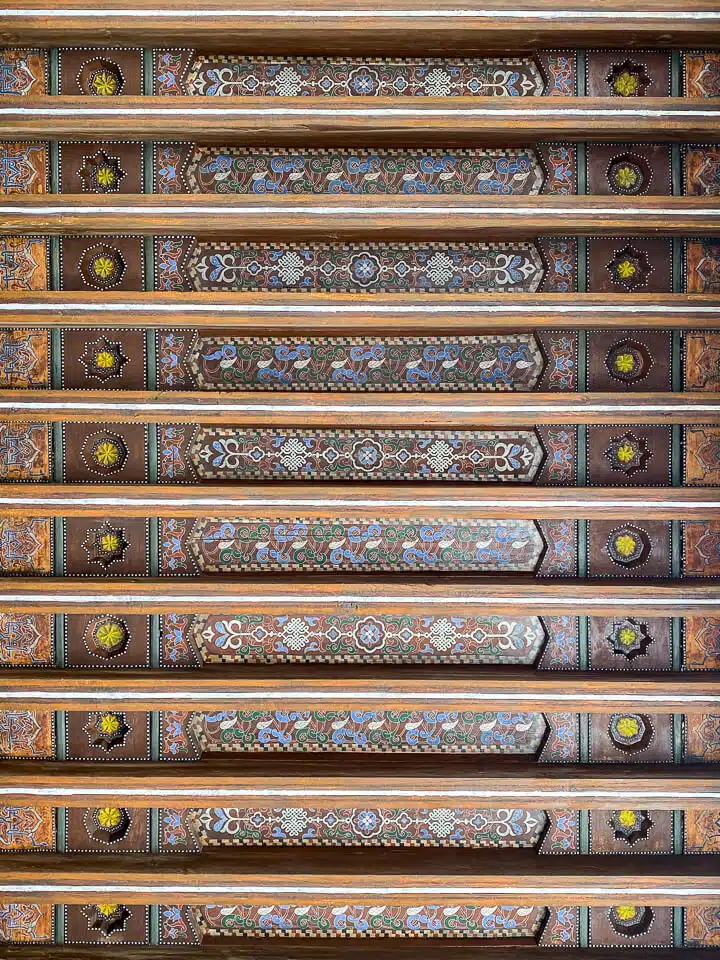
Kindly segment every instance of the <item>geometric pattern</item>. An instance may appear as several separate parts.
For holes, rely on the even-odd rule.
[[[0,613],[0,665],[19,666],[29,665],[33,666],[52,665],[53,616],[41,614]]]
[[[260,906],[230,906],[214,905],[197,908],[196,917],[201,933],[211,935],[231,935],[251,937],[402,937],[492,938],[535,937],[548,913],[545,907],[486,906],[462,904],[445,907],[422,904],[409,906],[371,905],[350,905],[338,908],[320,904],[309,907],[273,904]]]
[[[687,426],[685,430],[685,474],[684,481],[686,485],[720,485],[720,429],[713,427],[693,427]]]
[[[50,942],[53,938],[53,928],[54,910],[52,904],[18,903],[5,903],[0,903],[0,943],[5,942],[19,943],[26,942]]]
[[[685,337],[684,388],[688,391],[715,391],[720,390],[720,335],[710,332],[688,333]]]
[[[0,805],[0,852],[19,850],[34,851],[50,851],[54,849],[54,811],[52,807],[44,806],[27,806],[17,807]]]
[[[686,947],[720,947],[720,908],[712,906],[708,907],[693,907],[689,906],[684,909],[685,920],[684,939]]]
[[[456,59],[434,58],[412,59],[355,59],[299,57],[250,57],[209,54],[195,59],[188,74],[185,92],[191,95],[208,96],[275,96],[286,97],[309,96],[423,96],[428,97],[461,96],[538,96],[544,94],[545,82],[533,58],[500,58]]]
[[[685,852],[694,854],[711,853],[720,853],[720,808],[700,810],[685,810],[684,815]]]
[[[714,52],[688,53],[684,55],[685,78],[685,96],[707,98],[720,97],[720,53]]]
[[[50,428],[48,423],[18,423],[0,422],[0,482],[19,481],[46,480],[50,478]]]
[[[0,194],[43,194],[47,192],[47,145],[42,143],[0,142]]]
[[[52,572],[52,520],[48,518],[9,517],[0,519],[0,574],[48,574]]]
[[[240,242],[198,241],[190,252],[186,266],[195,291],[242,292],[266,290],[309,292],[439,292],[455,293],[478,292],[536,292],[546,271],[535,243],[406,243],[402,242],[277,244]]]
[[[194,714],[191,727],[203,751],[240,752],[290,751],[297,752],[355,752],[412,753],[535,754],[547,729],[543,715],[538,713],[516,713],[390,710],[342,710],[308,711],[290,709],[283,711],[226,711]]]
[[[15,236],[0,237],[0,290],[46,291],[48,284],[48,243],[46,238]]]
[[[335,479],[506,481],[532,481],[542,462],[542,447],[534,431],[501,431],[423,432],[396,430],[313,430],[245,429],[229,427],[199,427],[188,457],[202,480]],[[2,465],[2,435],[0,431],[0,470]]]
[[[50,375],[49,360],[49,332],[44,330],[5,329],[0,331],[0,388],[33,388],[49,386]]]
[[[483,848],[488,847],[534,848],[547,822],[544,812],[518,809],[485,810],[440,808],[423,809],[387,808],[240,808],[227,807],[193,810],[193,820],[203,846],[250,845],[322,846],[455,847]]]
[[[720,761],[720,714],[687,714],[685,718],[685,762],[694,762],[715,763]]]
[[[0,715],[0,756],[33,758],[38,757],[50,757],[54,756],[53,713],[48,711],[1,710]]]
[[[684,646],[683,667],[687,670],[720,670],[720,617],[696,617],[686,617],[684,621]]]
[[[193,637],[205,663],[218,662],[266,663],[271,662],[359,662],[472,663],[532,663],[546,635],[538,617],[411,615],[282,615],[255,614],[230,616],[210,615],[194,618]]]
[[[39,95],[47,93],[46,61],[47,53],[36,50],[7,49],[0,49],[0,95]]]

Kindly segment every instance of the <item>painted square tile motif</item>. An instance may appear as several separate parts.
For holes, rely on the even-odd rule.
[[[659,293],[672,292],[672,243],[669,239],[634,237],[590,237],[587,243],[588,292],[626,293]]]
[[[93,142],[62,142],[58,144],[60,171],[60,193],[80,193],[103,194],[132,193],[144,193],[143,174],[143,148],[140,142],[97,141]]]
[[[17,575],[47,575],[52,572],[53,552],[53,542],[52,538],[53,520],[48,518],[10,516],[5,518],[0,518],[0,576]]]
[[[685,762],[716,763],[720,761],[720,714],[687,714],[684,719],[685,747]]]
[[[672,907],[632,905],[622,905],[610,908],[590,907],[590,928],[589,941],[591,946],[642,947],[651,947],[672,946]]]
[[[617,670],[626,671],[649,670],[670,670],[672,665],[671,646],[671,618],[645,618],[619,615],[615,617],[589,617],[590,666],[594,670]]]
[[[687,333],[684,338],[684,386],[686,391],[720,391],[720,335],[712,332]]]
[[[13,613],[0,612],[0,666],[50,666],[53,661],[53,631],[54,619],[52,615],[45,614]]]
[[[48,144],[43,142],[16,142],[0,141],[0,194],[25,194],[40,195],[48,192]]]
[[[636,763],[673,762],[672,715],[666,714],[628,713],[610,714],[590,714],[590,754],[592,762]]]
[[[146,388],[146,357],[144,332],[140,330],[115,329],[108,331],[97,329],[70,330],[62,330],[62,386],[66,389],[116,390],[120,389],[141,390]]]
[[[621,331],[589,331],[587,342],[588,389],[592,391],[611,392],[637,391],[646,392],[671,390],[671,334],[665,331],[637,331],[633,329],[626,334]]]
[[[684,668],[690,670],[720,670],[720,618],[714,617],[693,616],[684,618],[684,655],[683,660]]]
[[[684,912],[684,923],[685,945],[692,947],[720,947],[720,907],[710,907],[685,907]]]
[[[684,852],[691,854],[720,853],[720,809],[688,810],[684,811]]]
[[[143,57],[142,50],[130,48],[59,48],[59,95],[74,96],[82,95],[109,98],[120,96],[140,96],[144,93],[143,86]]]
[[[711,486],[720,485],[720,428],[708,426],[685,426],[684,431],[685,444],[684,449],[684,481],[686,485]]]
[[[659,486],[671,484],[671,432],[668,426],[647,426],[643,424],[630,426],[617,425],[611,426],[588,426],[587,435],[588,484],[592,486]]]
[[[0,902],[0,942],[15,944],[26,943],[47,943],[52,942],[54,934],[54,910],[52,904],[18,903]]]
[[[43,291],[48,289],[48,243],[45,237],[3,236],[0,240],[0,290],[13,291]]]
[[[683,569],[684,575],[689,577],[693,576],[708,577],[720,576],[720,521],[683,521],[682,525],[683,547]]]
[[[60,240],[60,273],[61,289],[71,291],[87,290],[101,292],[112,290],[123,291],[142,291],[144,287],[144,259],[142,238],[133,236],[62,236]]]
[[[606,97],[610,96],[622,98],[651,97],[670,97],[670,57],[667,53],[637,50],[627,51],[619,50],[597,51],[588,51],[587,58],[586,77],[587,95],[593,97]]]
[[[671,183],[671,147],[666,144],[619,143],[615,144],[600,143],[587,145],[587,193],[631,197],[647,195],[669,196],[672,192]]]
[[[0,330],[0,388],[37,388],[48,387],[50,382],[50,345],[49,330],[10,329]]]
[[[55,810],[49,806],[16,806],[0,805],[0,852],[52,852],[55,847]]]
[[[691,293],[720,294],[720,243],[711,239],[692,239],[685,242],[685,292]]]
[[[76,423],[68,422],[63,425],[64,454],[63,479],[67,482],[131,483],[145,483],[148,477],[147,450],[148,427],[144,424],[102,423]]]
[[[50,758],[54,756],[54,744],[53,713],[48,711],[4,710],[0,712],[0,756],[14,758]]]
[[[20,423],[0,421],[0,482],[27,482],[49,480],[51,467],[50,424],[46,423]]]
[[[92,904],[83,906],[74,904],[64,906],[66,934],[65,942],[77,944],[94,943],[111,946],[126,944],[147,944],[149,940],[149,907],[139,905],[107,904]]]
[[[670,576],[670,524],[663,521],[601,521],[595,520],[588,523],[588,572],[590,577],[653,577],[666,578]]]
[[[149,617],[136,614],[120,615],[98,612],[92,615],[70,614],[65,616],[65,665],[70,666],[91,666],[96,668],[137,667],[149,667]]]
[[[47,52],[35,49],[24,49],[0,48],[0,95],[5,96],[9,95],[24,96],[29,95],[38,96],[48,93],[47,79],[48,73]]]
[[[684,89],[686,97],[696,97],[705,98],[720,97],[720,53],[712,51],[684,53]]]
[[[148,575],[148,522],[141,518],[121,518],[113,519],[69,517],[64,520],[65,528],[65,568],[68,575],[101,576]]]
[[[590,853],[607,854],[673,854],[673,828],[672,811],[664,810],[654,810],[609,809],[590,811]]]
[[[74,760],[100,760],[105,762],[150,759],[150,714],[142,711],[127,711],[106,709],[94,711],[68,711],[65,715],[65,725],[67,744],[67,758]]]
[[[716,196],[720,194],[720,146],[716,145],[688,145],[683,147],[683,194],[694,196]]]

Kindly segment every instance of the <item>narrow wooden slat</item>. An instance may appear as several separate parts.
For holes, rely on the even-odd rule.
[[[215,850],[212,857],[154,856],[99,857],[95,855],[73,858],[61,855],[15,856],[0,861],[0,900],[66,903],[239,903],[253,905],[275,903],[342,905],[352,903],[416,904],[420,902],[447,905],[468,902],[510,903],[518,905],[610,905],[627,902],[649,905],[720,905],[720,883],[712,856],[551,856],[539,858],[533,851],[464,851],[460,858],[454,850],[367,850],[305,849],[301,861],[294,849],[247,849],[240,852]]]
[[[284,240],[296,238],[384,239],[531,239],[538,235],[652,235],[679,236],[696,233],[716,236],[720,231],[720,208],[715,197],[682,197],[556,196],[523,197],[375,196],[254,196],[214,195],[157,197],[145,195],[111,195],[7,196],[0,198],[0,232],[6,234],[31,234],[70,235],[90,233],[138,234],[187,233],[202,237]]]
[[[102,422],[185,423],[219,425],[297,427],[434,427],[446,429],[478,427],[515,427],[536,424],[638,424],[655,423],[670,424],[717,423],[720,418],[720,395],[666,393],[622,395],[601,393],[568,395],[495,393],[414,395],[378,394],[371,395],[312,393],[294,394],[246,392],[206,392],[84,391],[37,390],[33,391],[0,390],[0,420],[16,422],[40,418],[49,422]]]
[[[649,98],[625,100],[614,98],[493,98],[459,97],[448,98],[268,97],[125,97],[109,102],[93,97],[5,97],[0,97],[0,123],[7,138],[68,138],[127,137],[130,122],[133,137],[147,140],[188,139],[224,144],[237,142],[267,146],[348,146],[417,145],[418,127],[422,127],[422,143],[448,146],[485,144],[526,145],[542,139],[587,140],[589,135],[602,140],[693,140],[716,138],[720,106],[712,100]]]
[[[507,766],[483,762],[483,758],[446,755],[433,760],[434,772],[428,772],[429,763],[419,763],[412,758],[385,757],[348,769],[346,758],[329,757],[336,762],[310,765],[306,757],[299,769],[296,756],[243,757],[241,766],[210,755],[189,766],[164,763],[95,765],[69,761],[45,763],[13,761],[0,764],[0,799],[10,805],[46,804],[64,807],[100,807],[104,806],[193,808],[222,806],[259,807],[271,806],[362,807],[368,803],[413,809],[436,805],[478,809],[535,808],[607,809],[619,807],[686,810],[712,808],[720,803],[720,775],[702,767],[637,766],[560,766],[523,762]]]
[[[538,582],[519,577],[465,576],[422,577],[418,578],[356,576],[349,579],[323,576],[305,578],[244,575],[234,581],[208,577],[191,582],[167,579],[0,578],[0,609],[7,612],[95,613],[98,609],[110,613],[131,613],[274,614],[281,613],[329,615],[353,612],[430,614],[435,613],[505,615],[581,615],[614,616],[620,613],[636,616],[720,616],[720,596],[716,585],[705,580],[686,579],[679,583],[650,582],[604,579],[600,582],[572,580]]]
[[[349,516],[354,517],[452,518],[595,519],[714,519],[720,517],[720,492],[714,488],[578,488],[571,491],[501,485],[489,492],[479,491],[475,484],[453,484],[451,489],[440,484],[370,484],[361,486],[291,483],[282,484],[269,483],[249,485],[214,484],[211,491],[200,486],[168,486],[89,484],[0,485],[0,516],[21,514],[25,516],[144,517],[246,516],[261,519],[301,516],[306,519]]]
[[[303,665],[247,666],[249,665],[207,665],[202,671],[186,673],[147,670],[141,676],[124,670],[49,671],[30,669],[9,669],[0,673],[0,708],[87,710],[103,705],[135,710],[255,710],[392,709],[574,711],[597,713],[645,710],[651,712],[710,712],[720,710],[720,678],[708,674],[638,675],[630,685],[622,674],[538,674],[531,668],[488,668],[463,665],[462,669],[421,667],[334,666],[332,678],[317,676],[323,671]]]
[[[574,0],[570,3],[536,0],[471,0],[460,5],[449,0],[408,4],[399,0],[380,5],[364,0],[342,5],[335,0],[307,0],[290,8],[284,0],[258,0],[240,5],[232,0],[183,0],[172,5],[126,0],[97,9],[84,0],[67,0],[49,10],[47,0],[24,0],[7,5],[0,13],[0,41],[4,44],[55,45],[96,43],[168,46],[183,45],[218,51],[293,53],[357,52],[390,55],[396,54],[473,55],[482,50],[528,50],[557,46],[560,33],[563,45],[635,47],[639,46],[712,45],[720,39],[716,5],[710,0],[651,0],[629,6],[622,0]]]
[[[4,326],[88,327],[203,328],[229,328],[239,335],[329,335],[443,333],[471,334],[490,329],[576,329],[613,328],[712,329],[720,326],[720,297],[713,295],[663,294],[502,294],[346,294],[257,292],[239,294],[146,292],[138,295],[119,292],[76,292],[54,291],[30,292],[0,291],[0,323]]]

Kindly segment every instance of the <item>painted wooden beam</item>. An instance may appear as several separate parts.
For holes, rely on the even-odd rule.
[[[452,332],[467,335],[494,329],[579,329],[608,328],[713,329],[720,326],[720,297],[713,295],[663,294],[520,293],[516,294],[347,294],[258,292],[237,294],[201,293],[54,291],[30,292],[0,291],[0,322],[7,327],[43,326],[53,328],[98,327],[197,328],[227,328],[239,335],[343,335],[363,333],[404,335]]]
[[[669,905],[720,906],[720,881],[713,856],[550,856],[539,858],[535,851],[464,851],[461,859],[454,850],[361,850],[342,851],[308,847],[300,860],[295,849],[213,850],[213,857],[151,856],[100,857],[91,854],[76,859],[61,855],[18,855],[0,860],[0,900],[63,903],[209,903],[261,905],[271,903],[344,905],[348,903],[453,905],[462,902],[511,903],[515,905],[612,905],[629,902],[652,906]]]
[[[41,419],[46,422],[84,422],[191,423],[195,424],[282,427],[383,427],[390,428],[433,427],[446,429],[516,427],[538,424],[717,424],[720,420],[720,394],[702,393],[691,394],[665,393],[621,395],[616,393],[558,394],[471,393],[465,394],[357,394],[241,392],[119,391],[0,390],[0,421],[21,422]]]
[[[0,233],[67,235],[94,233],[133,234],[181,233],[207,238],[224,238],[241,235],[244,239],[272,240],[315,239],[414,240],[528,239],[538,235],[640,236],[645,235],[683,236],[689,234],[720,235],[720,210],[715,197],[658,197],[580,196],[490,197],[460,196],[361,196],[348,198],[340,196],[157,196],[108,194],[104,195],[10,196],[0,197]],[[720,103],[715,123],[720,119]]]
[[[265,484],[218,484],[209,489],[197,486],[84,484],[0,485],[0,516],[137,517],[252,517],[258,519],[275,519],[281,517],[330,518],[348,515],[362,519],[383,516],[409,519],[429,517],[461,519],[482,518],[548,519],[557,518],[590,519],[717,519],[720,515],[720,492],[714,488],[582,488],[560,491],[549,488],[498,485],[487,493],[474,484],[453,484],[451,489],[441,484],[368,484],[360,487],[319,483],[309,486],[305,483]]]
[[[538,673],[532,668],[489,668],[464,665],[460,668],[366,666],[361,668],[336,665],[330,678],[323,667],[293,665],[255,666],[222,664],[187,673],[147,670],[140,675],[124,670],[62,670],[8,669],[0,672],[0,709],[82,710],[115,707],[132,710],[254,710],[393,709],[568,711],[600,713],[644,710],[653,713],[717,712],[720,708],[720,677],[704,673],[675,675],[663,674],[634,675],[632,685],[623,674],[564,673]]]
[[[46,0],[19,0],[0,9],[0,39],[4,45],[130,44],[165,47],[178,45],[197,46],[205,50],[253,53],[262,48],[278,53],[326,54],[330,43],[334,51],[395,55],[420,54],[467,56],[485,50],[536,50],[561,44],[585,46],[603,45],[624,48],[685,45],[711,46],[720,40],[720,27],[714,0],[649,0],[629,6],[624,0],[523,0],[522,4],[499,0],[468,0],[461,7],[449,0],[411,4],[398,0],[374,6],[367,3],[339,4],[333,0],[306,0],[300,5],[288,6],[286,0],[263,0],[241,5],[233,1],[212,4],[204,0],[181,0],[173,4],[153,2],[115,3],[98,9],[84,0],[69,0],[49,7]]]
[[[514,762],[512,766],[500,766],[480,757],[446,755],[434,758],[369,757],[348,771],[346,757],[305,757],[299,769],[296,755],[243,756],[242,765],[228,764],[225,757],[207,756],[193,765],[115,763],[101,766],[78,762],[10,761],[0,765],[0,802],[12,805],[43,804],[62,807],[100,807],[104,806],[196,808],[220,806],[261,807],[271,806],[360,807],[369,803],[417,809],[433,805],[481,809],[504,809],[510,806],[532,809],[611,809],[620,807],[691,810],[720,806],[720,775],[708,768],[647,765],[553,766],[534,762]]]
[[[607,579],[601,581],[563,580],[530,581],[525,577],[470,576],[444,576],[440,578],[334,577],[253,576],[248,574],[234,580],[205,577],[192,582],[169,579],[0,578],[0,608],[7,612],[96,613],[98,609],[108,613],[276,614],[281,613],[329,615],[353,612],[425,615],[441,613],[453,615],[552,615],[720,616],[720,596],[716,585],[705,580],[686,579],[681,582],[635,582]]]

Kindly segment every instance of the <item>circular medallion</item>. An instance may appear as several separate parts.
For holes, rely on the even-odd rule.
[[[82,93],[89,96],[108,97],[118,96],[122,91],[124,84],[124,77],[118,64],[106,59],[98,58],[84,62],[77,77],[78,84]]]
[[[626,383],[633,383],[643,379],[647,374],[651,365],[650,358],[644,346],[632,341],[625,341],[612,346],[606,357],[606,364],[609,374],[616,380]]]
[[[615,747],[623,752],[632,753],[644,750],[652,740],[654,731],[647,716],[636,714],[615,714],[611,718],[608,728],[610,738]]]
[[[607,171],[607,178],[610,188],[615,194],[632,196],[642,194],[648,188],[650,177],[650,170],[641,158],[627,155],[614,159],[610,164]]]
[[[125,808],[115,807],[104,807],[91,809],[86,816],[86,827],[91,838],[97,841],[108,844],[117,843],[125,837],[132,822],[128,812]]]
[[[630,905],[622,905],[611,908],[608,916],[613,929],[622,936],[633,937],[641,935],[647,932],[653,922],[653,913],[650,907]]]
[[[633,567],[645,563],[650,553],[650,545],[647,535],[640,529],[631,525],[626,525],[613,530],[607,540],[606,548],[609,556],[615,563],[627,567]]]
[[[78,263],[78,270],[84,282],[89,286],[95,289],[109,289],[117,285],[122,281],[126,271],[126,264],[119,250],[106,244],[102,244],[88,248],[84,251]]]
[[[103,659],[111,659],[120,655],[126,650],[130,637],[129,631],[125,622],[117,618],[107,616],[91,620],[86,629],[84,637],[87,646],[91,653]]]
[[[91,435],[84,441],[81,452],[88,469],[95,473],[106,475],[118,472],[125,466],[128,456],[128,451],[123,439],[117,435],[105,432]],[[100,355],[101,361],[105,359]]]

